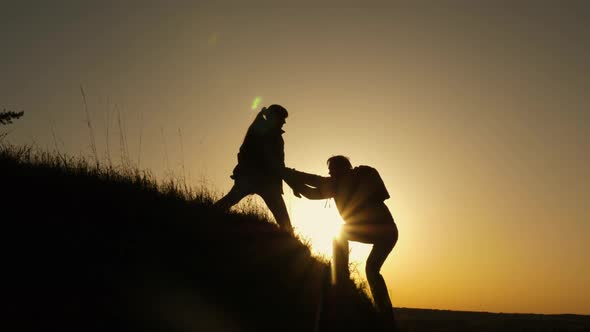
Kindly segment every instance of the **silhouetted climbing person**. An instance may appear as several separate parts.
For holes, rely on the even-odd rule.
[[[383,201],[390,197],[378,173],[374,168],[367,166],[360,166],[353,168],[348,158],[344,156],[339,155],[331,157],[327,161],[330,177],[326,177],[310,174],[287,168],[285,170],[285,180],[293,189],[296,196],[300,194],[309,199],[323,199],[334,198],[338,210],[344,221],[339,239],[335,240],[335,258],[337,274],[348,278],[348,241],[353,241],[374,244],[366,263],[366,275],[374,300],[376,308],[381,315],[385,324],[395,329],[392,305],[385,282],[380,272],[381,267],[398,240],[398,230],[390,211]]]
[[[289,116],[287,110],[282,106],[274,104],[267,108],[263,108],[257,115],[247,132],[237,156],[238,163],[235,167],[231,176],[234,180],[234,184],[230,191],[221,199],[215,203],[216,207],[227,210],[237,203],[243,198],[251,194],[257,194],[262,197],[281,229],[292,232],[291,222],[282,196],[283,192],[282,185],[282,173],[284,169],[284,143],[282,126],[286,123],[285,119]]]

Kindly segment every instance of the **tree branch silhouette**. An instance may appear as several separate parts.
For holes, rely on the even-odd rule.
[[[8,111],[4,108],[0,113],[0,125],[5,125],[12,124],[14,120],[18,119],[24,115],[24,111],[16,112],[12,111]],[[0,132],[0,140],[4,139],[8,134],[9,133]]]
[[[0,114],[0,124],[3,125],[12,124],[14,120],[18,119],[24,115],[24,111],[19,112],[7,111],[5,108]]]

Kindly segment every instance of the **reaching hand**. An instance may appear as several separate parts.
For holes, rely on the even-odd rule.
[[[292,168],[287,168],[286,166],[283,170],[283,178],[287,184],[291,187],[293,191],[293,195],[296,197],[301,198],[301,194],[297,188],[300,184],[296,177],[296,170]]]

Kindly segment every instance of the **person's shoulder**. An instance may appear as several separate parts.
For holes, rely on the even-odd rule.
[[[376,169],[370,166],[364,165],[361,165],[354,167],[351,172],[354,177],[361,177],[366,176],[370,174],[373,174],[378,173]]]
[[[376,169],[374,167],[366,165],[361,165],[354,167],[354,170],[357,171],[376,171]]]

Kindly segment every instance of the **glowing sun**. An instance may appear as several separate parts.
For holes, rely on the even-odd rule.
[[[295,199],[291,203],[291,209],[292,223],[295,228],[296,232],[302,239],[309,240],[314,254],[320,255],[329,258],[332,256],[332,241],[334,237],[338,236],[342,220],[334,204],[333,200],[327,201],[328,200],[315,201]]]
[[[309,241],[311,248],[313,254],[323,257],[329,260],[332,258],[332,242],[334,237],[338,236],[343,221],[336,208],[333,200],[327,200],[315,201],[303,199],[298,199],[293,197],[289,202],[291,219],[296,233],[305,241]],[[359,274],[351,274],[356,278],[362,278],[364,274],[365,261],[373,245],[371,245],[355,242],[350,242],[350,262],[356,266],[356,270]]]

